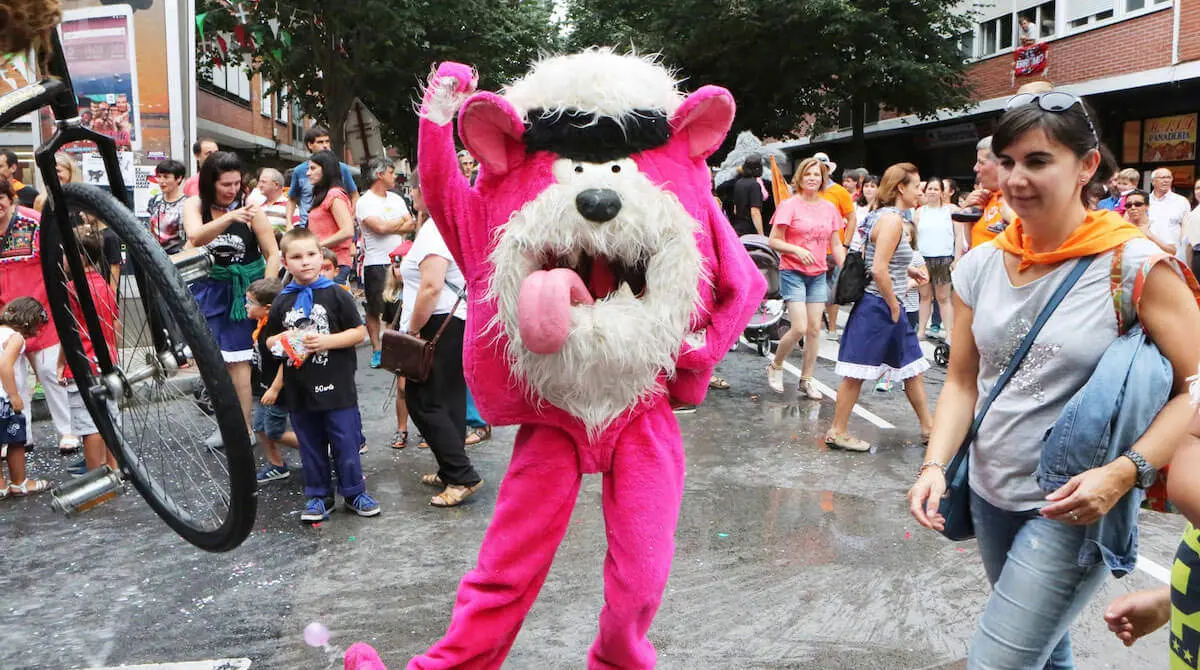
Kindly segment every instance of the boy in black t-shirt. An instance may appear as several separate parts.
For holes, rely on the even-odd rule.
[[[253,338],[255,343],[251,368],[253,405],[252,426],[268,462],[257,473],[258,484],[287,478],[291,475],[279,446],[283,445],[293,448],[299,448],[296,434],[288,429],[288,411],[280,401],[283,384],[283,372],[280,360],[271,354],[266,342],[265,327],[271,307],[283,288],[282,282],[274,278],[263,278],[250,283],[245,297],[247,315],[258,322]]]
[[[364,517],[380,514],[379,504],[366,493],[358,450],[361,425],[355,383],[356,355],[354,349],[365,338],[365,328],[350,294],[320,274],[322,255],[318,238],[306,228],[296,228],[284,235],[281,241],[284,265],[293,278],[273,304],[264,330],[271,353],[285,358],[283,395],[299,444],[305,476],[305,494],[308,500],[300,520],[315,523],[328,518],[329,510],[324,499],[331,494],[330,455],[336,460],[340,491],[348,509]]]

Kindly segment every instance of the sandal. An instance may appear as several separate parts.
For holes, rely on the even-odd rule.
[[[77,452],[81,446],[81,440],[77,436],[71,435],[63,435],[58,444],[60,455],[65,455]]]
[[[468,432],[465,441],[465,446],[474,446],[491,439],[492,435],[492,429],[489,424],[479,428],[475,428]]]
[[[440,493],[432,498],[430,502],[432,506],[444,508],[458,506],[481,488],[484,482],[482,480],[471,486],[464,486],[452,485],[448,486]]]
[[[825,437],[825,442],[829,447],[834,448],[857,452],[868,452],[872,446],[867,442],[847,434],[837,435],[829,432]]]
[[[11,483],[8,488],[8,494],[14,496],[27,496],[42,492],[48,489],[50,485],[50,481],[27,478],[20,484]]]
[[[391,445],[392,448],[397,450],[406,448],[408,439],[408,430],[397,431],[394,435]]]
[[[710,378],[709,387],[710,389],[721,390],[726,390],[730,388],[730,384],[726,380],[718,376],[714,375]]]
[[[445,485],[437,473],[429,473],[421,476],[421,482],[426,485],[445,488]]]

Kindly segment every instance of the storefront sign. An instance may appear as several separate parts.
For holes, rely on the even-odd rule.
[[[1048,68],[1048,54],[1049,46],[1045,43],[1039,43],[1020,47],[1014,49],[1014,75],[1018,77],[1029,76],[1042,73]]]
[[[980,137],[974,123],[962,123],[943,127],[926,130],[918,141],[921,149],[945,147],[967,144],[974,144]]]
[[[1171,172],[1174,178],[1173,185],[1173,189],[1186,189],[1190,190],[1195,184],[1195,165],[1177,165],[1175,166],[1166,166]]]
[[[1141,121],[1127,121],[1123,124],[1122,155],[1121,161],[1123,165],[1135,164],[1140,162],[1141,135]]]
[[[1197,123],[1197,113],[1182,115],[1149,119],[1145,121],[1145,129],[1141,160],[1146,163],[1153,163],[1163,161],[1190,161],[1196,158]]]

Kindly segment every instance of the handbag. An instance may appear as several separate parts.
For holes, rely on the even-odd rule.
[[[1070,273],[1058,287],[1041,311],[1002,372],[975,416],[974,420],[955,455],[947,466],[945,474],[947,489],[939,503],[938,513],[946,520],[941,535],[953,541],[969,540],[975,536],[970,510],[969,461],[969,449],[989,408],[1018,369],[1042,328],[1064,298],[1096,256],[1088,256],[1077,261]]]
[[[869,278],[862,251],[847,251],[834,291],[834,303],[840,305],[852,304],[861,300],[869,283]]]
[[[433,369],[436,346],[458,306],[466,296],[464,290],[447,281],[445,285],[454,290],[458,297],[450,311],[432,339],[426,340],[419,336],[396,330],[396,325],[400,317],[399,311],[390,326],[381,334],[381,354],[380,367],[402,376],[413,382],[424,383],[430,378]]]

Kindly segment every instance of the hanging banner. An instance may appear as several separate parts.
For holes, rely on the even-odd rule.
[[[1197,124],[1197,113],[1154,118],[1145,121],[1144,134],[1142,149],[1142,162],[1151,163],[1163,161],[1193,161],[1196,156]]]
[[[65,11],[61,28],[63,45],[77,96],[80,116],[84,126],[115,138],[118,151],[141,150],[142,138],[140,115],[138,76],[131,7],[125,5],[109,7]]]
[[[1014,76],[1019,77],[1030,76],[1043,73],[1048,67],[1048,56],[1049,46],[1044,42],[1030,45],[1018,47],[1014,50]]]

